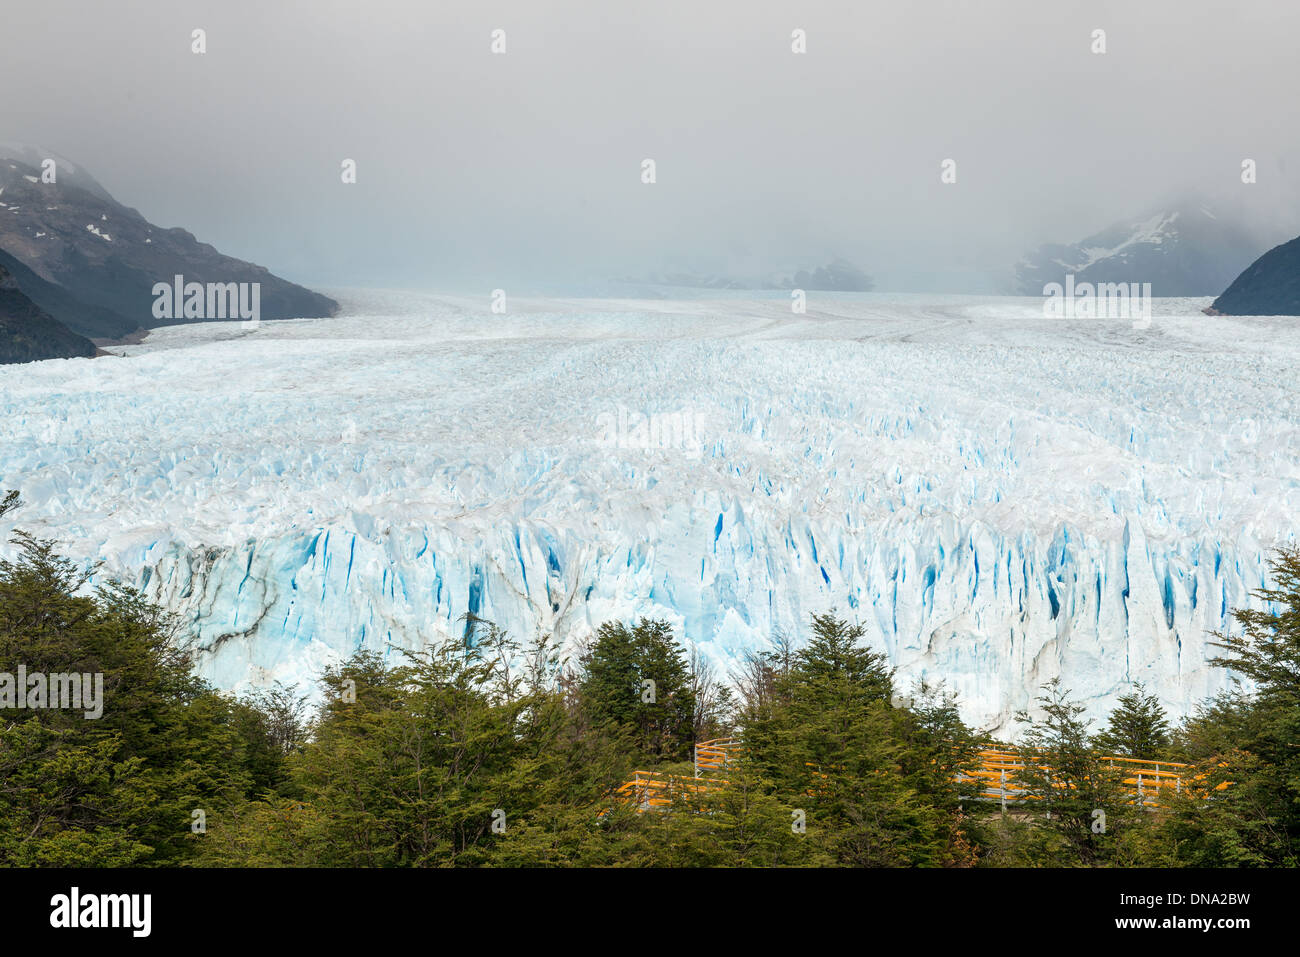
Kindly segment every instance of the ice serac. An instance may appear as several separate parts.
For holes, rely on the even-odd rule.
[[[266,325],[251,336],[220,324],[160,330],[122,359],[31,364],[21,379],[0,369],[0,415],[15,426],[0,439],[0,477],[21,489],[28,504],[5,521],[59,541],[67,553],[97,559],[182,617],[181,641],[197,653],[201,673],[227,689],[303,681],[362,646],[390,655],[464,632],[467,612],[494,621],[522,639],[550,631],[573,646],[604,620],[661,616],[724,669],[780,632],[803,637],[811,614],[832,609],[865,625],[869,644],[888,653],[904,683],[941,680],[958,693],[968,719],[989,730],[1015,734],[1012,715],[1057,675],[1098,715],[1139,679],[1179,715],[1227,684],[1207,642],[1266,580],[1269,549],[1292,538],[1300,505],[1299,402],[1292,376],[1300,332],[1281,321],[1202,316],[1203,301],[1159,301],[1150,329],[1097,320],[1043,320],[1037,301],[961,299],[936,303],[866,296],[811,305],[808,316],[792,316],[785,301],[518,303],[487,326],[481,304],[429,297],[390,300],[342,318]],[[607,423],[689,412],[697,431],[653,447],[634,429],[610,437]]]
[[[1206,633],[1224,625],[1224,610],[1242,606],[1264,581],[1258,542],[1230,543],[1223,561],[1220,542],[1201,541],[1151,549],[1137,525],[1123,521],[1117,539],[1084,535],[1063,525],[1050,537],[1005,535],[977,522],[892,522],[852,529],[796,518],[783,526],[748,529],[741,511],[703,495],[697,505],[646,529],[647,539],[635,545],[591,542],[545,525],[509,524],[479,539],[428,529],[370,538],[353,527],[335,527],[214,550],[165,549],[140,555],[147,593],[169,607],[185,609],[206,675],[225,687],[301,678],[362,645],[380,650],[418,647],[429,638],[459,633],[466,611],[500,623],[518,636],[548,629],[575,638],[605,620],[661,615],[724,659],[745,648],[764,648],[775,630],[800,635],[810,614],[834,607],[866,625],[872,646],[886,650],[908,680],[942,681],[958,692],[974,719],[1000,728],[1033,688],[1058,675],[1089,700],[1103,700],[1137,680],[1146,681],[1176,710],[1186,711],[1223,684],[1207,666]],[[713,514],[724,518],[715,539]],[[1236,556],[1251,555],[1244,570]]]

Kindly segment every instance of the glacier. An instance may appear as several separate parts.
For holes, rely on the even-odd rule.
[[[1096,718],[1140,680],[1177,716],[1227,685],[1230,676],[1208,665],[1210,636],[1269,579],[1269,551],[1294,537],[1300,504],[1297,383],[1300,328],[1292,319],[1202,316],[1203,299],[1157,299],[1150,328],[1105,319],[1044,319],[1038,298],[812,294],[806,315],[792,313],[789,299],[708,293],[709,299],[513,298],[505,315],[492,314],[489,296],[343,290],[344,314],[332,319],[167,326],[112,356],[0,367],[0,486],[20,489],[25,505],[0,522],[56,541],[65,555],[102,564],[94,575],[132,582],[179,617],[178,637],[205,678],[228,690],[311,682],[324,667],[364,646],[390,656],[463,631],[466,612],[494,621],[520,640],[550,632],[571,652],[604,620],[659,616],[724,673],[778,634],[805,636],[810,614],[832,610],[865,626],[869,644],[888,653],[904,685],[943,680],[975,726],[1014,738],[1014,714],[1058,675]]]

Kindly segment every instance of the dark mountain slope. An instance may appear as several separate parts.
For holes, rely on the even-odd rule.
[[[1213,303],[1208,311],[1225,315],[1277,315],[1300,316],[1300,236],[1270,250],[1245,269]]]
[[[1225,214],[1216,213],[1205,205],[1193,202],[1149,212],[1135,221],[1118,224],[1071,245],[1048,244],[1022,260],[1016,268],[1016,289],[1022,295],[1041,296],[1047,283],[1063,283],[1067,275],[1074,275],[1076,282],[1107,283],[1151,283],[1154,297],[1208,296],[1217,293],[1268,244],[1254,237],[1248,229]]]
[[[76,333],[94,339],[117,339],[125,337],[138,329],[138,324],[104,306],[92,306],[80,301],[62,287],[46,281],[13,256],[0,249],[0,268],[5,269],[27,297],[49,315],[62,317],[61,321]]]
[[[261,319],[331,316],[338,310],[335,301],[271,274],[266,268],[227,256],[180,228],[164,229],[151,224],[135,210],[119,204],[85,172],[60,173],[55,184],[41,182],[41,167],[17,158],[0,159],[0,250],[27,269],[12,271],[24,292],[72,329],[86,335],[118,337],[138,328],[185,320],[157,320],[152,315],[154,283],[172,283],[174,275],[183,275],[188,283],[260,283]],[[66,298],[60,298],[49,286],[61,288]],[[32,274],[47,286],[31,281]]]
[[[45,312],[22,293],[12,276],[0,265],[0,363],[14,363],[54,358],[93,357],[97,350],[89,340],[72,332]]]

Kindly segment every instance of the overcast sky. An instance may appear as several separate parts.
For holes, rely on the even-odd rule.
[[[0,29],[0,141],[37,144],[82,163],[119,200],[162,226],[183,226],[225,252],[257,261],[292,279],[324,285],[494,286],[645,274],[672,268],[750,274],[786,271],[844,256],[867,268],[886,290],[988,291],[1027,249],[1047,240],[1070,241],[1194,188],[1282,229],[1300,233],[1300,134],[1295,97],[1300,84],[1300,4],[1292,0],[970,0],[824,0],[209,0],[43,0],[7,4]],[[1240,184],[1240,163],[1257,160],[1258,184]],[[207,30],[207,54],[191,54],[191,30]],[[957,160],[957,184],[940,183],[940,162]],[[345,157],[359,164],[355,186],[339,180]],[[791,30],[806,30],[807,54],[791,53]],[[644,158],[657,162],[657,184],[640,182]],[[492,30],[506,31],[507,53],[490,53]],[[1105,29],[1107,53],[1092,54],[1092,30]]]

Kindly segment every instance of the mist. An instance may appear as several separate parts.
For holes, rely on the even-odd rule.
[[[1300,231],[1300,127],[1295,122],[1300,4],[1146,0],[1142,4],[1027,0],[899,3],[658,0],[637,6],[600,0],[376,2],[84,2],[48,0],[6,10],[0,43],[0,140],[36,144],[81,163],[118,199],[162,226],[182,226],[219,249],[310,284],[467,288],[584,285],[671,270],[781,276],[843,256],[874,274],[881,291],[995,292],[1023,253],[1045,241],[1071,241],[1162,202],[1194,192],[1238,213],[1277,240]],[[1240,182],[1245,158],[1257,162],[1258,182]],[[940,182],[943,160],[956,160],[957,182]],[[190,51],[194,29],[206,30],[207,53]],[[795,29],[806,31],[806,54],[791,52]],[[357,182],[342,182],[343,160],[356,161]],[[504,30],[506,53],[491,52],[493,30]],[[1091,52],[1096,29],[1106,30],[1106,53]],[[644,159],[655,160],[656,182],[642,183]]]

